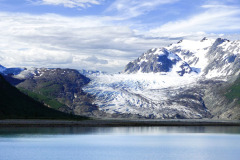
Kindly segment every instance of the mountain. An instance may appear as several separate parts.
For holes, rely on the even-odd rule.
[[[7,68],[1,65],[0,66],[0,76],[1,74],[4,78],[5,79],[10,83],[13,85],[16,85],[22,82],[23,82],[23,80],[17,79],[12,76],[17,75],[21,73],[24,69],[22,68]]]
[[[5,118],[10,119],[14,118],[15,119],[87,119],[84,117],[80,117],[67,114],[63,113],[47,107],[45,106],[41,103],[34,100],[21,92],[17,89],[11,85],[4,79],[2,75],[0,75],[0,119],[4,119]]]
[[[0,66],[0,74],[5,75],[16,75],[21,73],[19,72],[21,72],[25,69],[23,68],[7,68],[1,65]]]
[[[136,59],[128,63],[123,71],[117,74],[109,74],[98,71],[94,71],[66,69],[26,68],[24,70],[10,74],[3,74],[7,80],[18,87],[21,91],[48,106],[57,110],[78,115],[106,118],[128,118],[171,119],[200,119],[204,118],[211,119],[240,119],[240,97],[239,93],[240,79],[240,41],[230,41],[226,39],[212,39],[204,38],[200,41],[182,40],[175,44],[172,44],[166,47],[154,48],[149,50]]]
[[[180,76],[182,76],[186,73],[190,73],[192,72],[192,68],[185,62],[176,54],[172,52],[169,52],[167,49],[163,48],[155,48],[148,51],[141,56],[135,60],[129,63],[125,68],[124,73],[135,73],[139,72],[146,73],[161,73],[173,71],[177,72]]]
[[[36,68],[30,68],[26,69],[19,74],[14,76],[14,78],[19,79],[24,81],[16,85],[21,91],[39,101],[50,107],[67,113],[71,113],[77,115],[92,116],[96,117],[101,113],[96,105],[92,104],[93,97],[87,94],[82,90],[83,86],[87,85],[90,81],[90,79],[81,74],[77,70],[69,69],[62,69],[56,68],[58,69]]]
[[[175,44],[160,48],[153,48],[144,53],[138,58],[127,65],[121,74],[108,75],[104,74],[89,76],[93,80],[83,88],[85,92],[89,93],[95,97],[95,102],[99,107],[103,111],[111,114],[115,113],[120,114],[127,114],[130,116],[136,116],[146,118],[158,118],[162,119],[177,118],[202,118],[239,119],[240,108],[237,103],[239,96],[233,99],[229,98],[229,92],[237,92],[230,89],[236,86],[236,81],[239,76],[240,70],[240,41],[231,41],[219,38],[213,39],[204,38],[200,41],[182,40]]]
[[[0,73],[4,72],[6,69],[4,66],[0,65]]]

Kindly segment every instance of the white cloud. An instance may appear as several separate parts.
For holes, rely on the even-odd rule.
[[[105,1],[103,0],[27,0],[30,2],[34,4],[41,5],[61,5],[65,7],[72,8],[76,8],[74,7],[81,8],[85,8],[89,7],[93,5],[100,5],[102,1]]]
[[[19,61],[32,64],[40,63],[45,64],[49,63],[52,64],[67,64],[72,62],[73,58],[71,54],[63,51],[60,51],[48,50],[40,48],[31,48],[29,49],[25,49],[19,50],[18,55],[14,55],[17,56]]]
[[[66,67],[80,69],[93,69],[109,71],[121,71],[128,62],[138,57],[140,54],[153,47],[161,47],[172,42],[166,41],[164,39],[139,37],[133,30],[126,26],[118,26],[110,23],[108,18],[102,17],[66,17],[53,14],[39,15],[35,15],[11,13],[1,13],[0,15],[0,57],[1,61],[0,64],[10,67],[24,66],[47,67]]]
[[[172,36],[170,35],[176,36],[176,34],[181,34],[181,36],[194,35],[192,34],[199,33],[209,33],[224,32],[228,31],[228,32],[240,30],[240,9],[239,7],[220,4],[207,4],[202,6],[202,7],[205,11],[201,13],[194,15],[193,15],[188,18],[167,23],[150,31],[150,34],[154,36]]]
[[[160,4],[161,5],[172,3],[179,1],[180,0],[150,0],[152,1],[146,0],[116,0],[106,11],[108,12],[115,11],[119,17],[120,16],[122,19],[126,19],[136,17],[146,13],[157,8]]]

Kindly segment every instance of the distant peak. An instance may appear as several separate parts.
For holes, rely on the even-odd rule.
[[[176,43],[178,44],[183,42],[183,39],[179,41]]]
[[[231,41],[227,39],[217,38],[214,43],[213,46],[216,46],[223,43],[224,42],[229,42]]]
[[[0,64],[0,73],[4,71],[5,69],[6,71],[6,67],[5,67]]]
[[[206,40],[209,40],[207,39],[209,38],[205,37],[200,41],[202,42]]]
[[[230,42],[230,40],[221,38],[218,38],[215,40],[221,42],[219,41],[223,42],[227,42],[225,41]]]
[[[0,64],[1,69],[2,68],[6,68],[5,67]]]

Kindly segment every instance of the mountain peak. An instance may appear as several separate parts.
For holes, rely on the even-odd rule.
[[[205,37],[200,41],[202,42],[209,39],[206,38],[208,37]]]
[[[199,73],[205,69],[209,65],[207,55],[210,51],[212,53],[219,45],[224,44],[229,42],[229,40],[220,38],[215,39],[211,39],[204,37],[201,41],[187,40],[181,40],[175,44],[171,45],[167,47],[157,48],[153,48],[144,53],[138,58],[127,65],[122,73],[139,73],[137,72],[144,73],[160,73],[175,72],[182,76],[186,73],[190,73],[193,71]],[[230,61],[232,61],[231,56],[230,57]]]
[[[165,48],[153,48],[142,54],[142,56],[131,62],[125,67],[124,73],[136,73],[140,72],[145,73],[155,73],[168,72],[175,71],[181,76],[182,76],[186,73],[190,73],[192,70],[189,65],[180,58],[177,54],[170,52]]]
[[[217,38],[215,42],[216,43],[220,44],[224,42],[230,42],[230,40],[221,38]]]
[[[183,42],[183,39],[179,41],[176,43],[178,44]]]

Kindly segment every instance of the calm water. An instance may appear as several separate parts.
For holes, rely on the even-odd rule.
[[[68,128],[0,128],[0,160],[240,160],[240,127],[130,127],[96,128],[77,128],[72,127]]]

